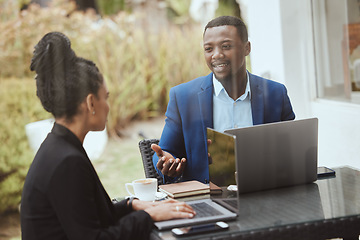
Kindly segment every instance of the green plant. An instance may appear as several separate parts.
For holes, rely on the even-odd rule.
[[[1,131],[0,138],[1,143],[0,148],[0,213],[10,210],[16,210],[20,201],[21,193],[24,180],[30,163],[34,154],[29,147],[25,131],[25,125],[30,122],[40,119],[48,118],[50,116],[43,109],[35,93],[35,81],[19,79],[0,79],[0,114],[2,117],[2,121],[0,121],[0,127]]]
[[[99,8],[102,15],[110,15],[117,14],[119,11],[124,10],[129,10],[129,8],[128,4],[125,3],[128,1],[122,0],[105,0],[107,1],[98,0],[97,3]]]
[[[128,124],[131,120],[151,117],[163,112],[166,108],[168,93],[170,87],[204,74],[208,71],[204,62],[201,45],[202,30],[198,26],[190,27],[172,26],[168,29],[163,29],[158,32],[149,31],[151,24],[145,30],[139,26],[136,16],[122,12],[112,17],[105,17],[101,19],[94,15],[75,11],[75,4],[62,0],[54,1],[53,6],[47,9],[43,9],[31,4],[27,11],[22,11],[19,18],[12,18],[0,24],[0,31],[4,33],[4,37],[0,45],[0,62],[3,66],[0,70],[0,77],[16,77],[33,76],[29,69],[29,65],[32,55],[33,47],[45,33],[52,31],[59,31],[64,33],[71,39],[73,47],[78,55],[92,60],[98,65],[106,80],[111,93],[110,104],[113,109],[110,115],[108,126],[110,133],[116,133]]]
[[[218,9],[216,11],[216,16],[229,15],[234,16],[241,17],[241,13],[240,10],[239,5],[236,0],[220,0]]]
[[[183,24],[189,22],[191,22],[191,18],[189,15],[189,9],[191,2],[191,0],[184,0],[180,1],[176,0],[165,0],[167,7],[168,16],[174,23],[179,24]]]
[[[140,27],[135,16],[123,12],[113,16],[100,19],[90,13],[77,12],[73,3],[62,0],[54,0],[52,6],[46,9],[31,5],[27,10],[20,13],[11,11],[12,4],[5,4],[1,11],[8,12],[7,16],[0,24],[0,30],[2,37],[0,44],[0,105],[1,115],[6,119],[0,122],[1,135],[0,158],[0,213],[9,210],[15,210],[19,204],[23,182],[30,163],[33,158],[33,153],[29,148],[24,128],[27,123],[49,118],[51,115],[44,110],[36,96],[34,73],[29,70],[30,63],[34,46],[45,33],[52,31],[59,31],[65,33],[70,39],[77,55],[93,60],[102,72],[110,90],[110,112],[107,128],[111,134],[121,134],[121,130],[135,119],[145,119],[159,115],[163,115],[168,101],[168,94],[170,87],[208,73],[203,56],[201,44],[202,31],[197,26],[189,27],[172,26],[168,29],[163,29],[156,33],[149,31],[151,24],[146,30]]]

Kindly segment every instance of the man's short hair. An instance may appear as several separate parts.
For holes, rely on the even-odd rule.
[[[205,26],[204,33],[205,35],[206,30],[209,28],[221,26],[228,26],[226,25],[235,26],[237,29],[237,31],[240,37],[243,42],[247,42],[248,40],[248,36],[247,29],[245,24],[240,18],[232,16],[221,16],[212,20]]]

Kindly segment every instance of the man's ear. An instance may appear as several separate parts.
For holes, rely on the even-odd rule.
[[[245,52],[246,50],[245,55],[246,56],[248,56],[250,54],[251,50],[251,45],[249,41],[248,40],[245,46]]]

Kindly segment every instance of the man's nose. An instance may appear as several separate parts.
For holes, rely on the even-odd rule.
[[[224,55],[221,48],[215,48],[213,52],[212,58],[216,60],[216,59],[220,59],[224,57]]]

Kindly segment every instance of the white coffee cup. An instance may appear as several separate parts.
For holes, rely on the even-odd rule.
[[[157,188],[157,179],[155,178],[146,178],[142,179],[138,179],[131,182],[133,183],[126,183],[125,186],[128,193],[132,196],[139,198],[140,200],[147,201],[154,201],[156,196]],[[132,186],[134,193],[130,192],[129,186]]]

